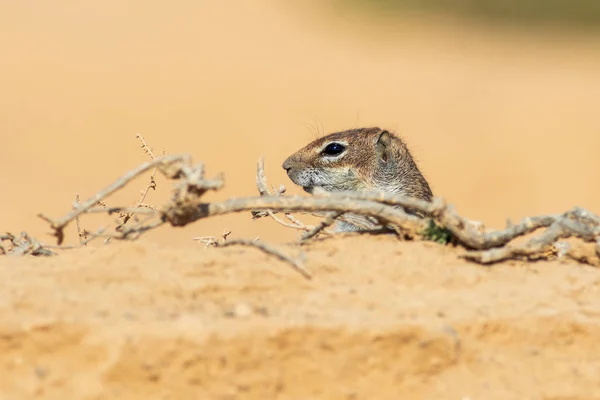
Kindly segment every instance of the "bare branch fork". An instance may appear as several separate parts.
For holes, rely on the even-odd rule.
[[[223,183],[222,179],[218,178],[213,180],[207,181],[203,180],[203,166],[201,165],[194,168],[190,165],[190,155],[169,155],[154,159],[143,164],[123,175],[114,182],[94,195],[84,202],[74,206],[73,210],[68,213],[60,219],[54,220],[42,214],[37,215],[41,218],[49,222],[59,245],[64,241],[64,228],[72,221],[77,218],[82,214],[86,213],[104,199],[126,186],[129,182],[145,172],[153,168],[158,167],[163,174],[171,179],[184,178],[184,182],[177,187],[175,191],[176,201],[185,200],[186,192],[193,193],[200,195],[209,190],[216,190],[222,187]],[[114,207],[108,209],[108,213],[119,212],[130,209],[125,207]]]
[[[301,230],[305,240],[315,236],[337,221],[348,219],[348,213],[370,217],[383,227],[410,238],[427,236],[423,233],[432,220],[439,227],[450,232],[454,242],[468,250],[464,255],[465,259],[485,264],[512,258],[533,258],[542,256],[554,248],[558,240],[573,237],[595,244],[597,255],[600,260],[600,217],[580,208],[575,208],[562,214],[531,217],[505,229],[486,232],[481,224],[462,217],[439,197],[429,202],[403,196],[381,193],[347,192],[307,197],[301,196],[284,196],[285,188],[269,188],[265,177],[262,159],[258,162],[256,182],[259,193],[257,197],[234,198],[219,202],[203,202],[202,195],[209,190],[219,190],[224,183],[220,177],[210,180],[204,179],[204,164],[192,165],[190,155],[167,155],[147,162],[130,171],[83,203],[74,205],[74,209],[58,220],[39,215],[50,223],[59,244],[64,241],[64,227],[84,213],[103,212],[96,207],[97,203],[122,188],[134,178],[154,168],[161,172],[166,178],[176,181],[171,201],[162,208],[138,210],[134,212],[148,214],[148,219],[113,234],[118,239],[133,239],[150,230],[167,223],[173,226],[183,226],[208,217],[240,212],[252,212],[253,218],[270,217],[286,227]],[[294,217],[291,212],[297,212],[325,217],[318,226],[307,226]],[[521,245],[511,244],[514,239],[545,228],[545,232]],[[103,211],[108,213],[133,211],[129,207],[113,207]],[[289,223],[277,217],[275,213],[283,213]],[[236,243],[231,241],[229,243],[250,245],[250,241]],[[420,213],[425,218],[417,217],[413,213]],[[267,245],[258,247],[266,252]]]

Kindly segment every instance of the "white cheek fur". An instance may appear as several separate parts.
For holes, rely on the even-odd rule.
[[[347,151],[345,151],[335,156],[325,155],[321,155],[320,157],[322,162],[323,161],[325,163],[330,163],[336,161],[337,161],[342,158],[346,155]]]

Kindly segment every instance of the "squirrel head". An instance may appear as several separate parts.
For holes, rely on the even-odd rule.
[[[431,189],[415,163],[405,143],[400,138],[389,131],[375,127],[369,127],[333,133],[313,141],[286,159],[282,166],[292,181],[311,194],[316,187],[329,192],[344,191],[379,191],[410,196],[429,201],[432,197]]]

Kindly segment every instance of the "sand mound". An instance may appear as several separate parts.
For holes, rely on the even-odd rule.
[[[419,16],[393,23],[303,7],[284,7],[270,0],[241,0],[235,3],[185,1],[166,6],[164,2],[112,0],[91,4],[62,0],[32,6],[24,1],[2,5],[0,25],[5,38],[0,66],[0,154],[1,186],[0,229],[47,239],[48,226],[34,216],[40,211],[56,218],[68,210],[78,191],[83,199],[146,159],[134,135],[141,132],[156,152],[187,153],[206,164],[208,177],[223,171],[227,186],[209,199],[254,195],[255,161],[264,154],[270,183],[288,185],[288,193],[298,193],[279,166],[288,155],[322,133],[357,126],[378,125],[403,135],[436,193],[456,205],[460,214],[498,228],[509,218],[563,212],[577,205],[600,213],[600,122],[600,49],[596,38],[553,32],[527,34],[424,19]],[[281,245],[297,236],[269,220],[253,221],[246,213],[198,222],[182,229],[162,228],[134,243],[119,243],[63,252],[55,258],[0,257],[0,399],[43,398],[388,399],[406,398],[497,399],[517,398],[578,399],[600,398],[600,276],[598,270],[570,262],[508,263],[486,268],[464,262],[455,250],[431,243],[401,242],[391,237],[353,237],[316,241],[301,248],[316,279],[308,282],[284,264],[249,248],[205,249],[191,238],[232,230],[232,237],[257,237]],[[145,180],[112,198],[109,204],[135,204]],[[169,194],[169,184],[160,179],[146,202],[161,205]],[[92,218],[82,221],[86,229],[95,230],[101,223]],[[77,242],[72,228],[68,242]],[[285,250],[297,255],[297,246]]]
[[[589,398],[600,395],[600,376],[598,372],[600,277],[595,269],[570,263],[516,264],[487,269],[462,263],[452,252],[430,243],[405,243],[389,237],[353,237],[312,243],[305,248],[308,266],[316,275],[315,281],[306,281],[286,266],[252,249],[157,248],[151,244],[123,244],[100,249],[87,249],[49,259],[1,260],[0,277],[5,284],[1,301],[0,364],[6,398],[60,398],[334,398],[521,398],[530,396],[548,398]]]

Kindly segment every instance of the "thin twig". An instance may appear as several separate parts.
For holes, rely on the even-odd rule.
[[[281,196],[286,190],[285,186],[281,185],[278,190],[270,190],[264,170],[264,159],[261,155],[257,163],[256,184],[260,196]],[[289,213],[285,213],[285,217],[292,222],[293,225],[288,224],[277,216],[276,215],[276,211],[270,210],[264,211],[252,211],[253,218],[259,218],[268,216],[284,227],[306,231],[310,231],[314,227],[307,226]]]
[[[80,216],[76,217],[76,226],[80,245],[83,246],[87,237],[85,236],[87,236],[85,231],[82,232],[81,226],[80,223]],[[80,205],[80,198],[79,193],[76,193],[76,199],[75,201],[78,208]]]
[[[274,220],[281,225],[288,228],[295,229],[303,231],[308,231],[311,229],[310,228],[302,224],[295,223],[288,223],[284,221],[277,216],[276,216],[274,212],[270,211],[267,211],[268,215]],[[291,214],[285,213],[286,217],[287,216]]]
[[[131,226],[126,229],[123,229],[114,233],[105,233],[108,227],[99,228],[96,232],[92,234],[88,232],[89,238],[82,244],[86,245],[92,241],[99,238],[121,240],[137,240],[140,236],[146,232],[157,228],[164,224],[164,222],[159,220],[147,224],[143,222]],[[54,249],[74,249],[82,247],[81,245],[49,245],[45,248]]]
[[[264,170],[264,158],[261,156],[258,161],[257,164],[256,185],[260,195],[263,196],[268,196],[273,195],[268,188],[268,186]]]
[[[125,214],[120,215],[122,222],[118,224],[115,229],[116,231],[122,230],[122,227],[138,212],[136,209],[140,208],[145,200],[150,190],[156,190],[156,184],[155,177],[158,170],[158,166],[154,168],[154,169],[149,178],[149,182],[146,186],[141,192],[141,195],[133,209]],[[136,136],[141,142],[144,153],[148,155],[152,160],[156,160],[155,156],[142,135],[138,133]],[[109,237],[104,241],[107,245],[111,238]],[[165,151],[163,149],[163,156],[165,155]]]
[[[306,225],[300,221],[291,214],[289,213],[285,213],[284,215],[286,219],[287,219],[293,223],[295,225],[299,227],[305,227]]]
[[[147,215],[158,215],[159,211],[150,207],[116,207],[103,206],[91,208],[86,211],[86,214],[104,214],[111,215],[117,213],[122,215],[125,213],[133,213]]]
[[[143,151],[148,155],[149,155],[152,160],[156,159],[151,149],[147,144],[145,140],[142,135],[138,133],[137,135],[136,133],[136,138],[138,138],[141,142]]]
[[[51,224],[52,229],[54,229],[58,244],[62,244],[64,238],[64,234],[63,230],[69,222],[76,218],[98,203],[98,202],[122,188],[129,182],[142,173],[157,166],[167,167],[173,163],[189,161],[189,155],[170,155],[147,162],[126,173],[114,182],[97,193],[83,203],[78,207],[74,209],[63,217],[57,220],[53,220],[42,214],[37,215]]]
[[[279,250],[268,244],[252,240],[240,239],[233,239],[216,245],[219,247],[223,247],[237,245],[248,246],[256,248],[262,251],[267,254],[274,256],[285,262],[289,264],[298,272],[307,279],[312,279],[312,275],[309,271],[304,268],[300,262],[290,257]]]
[[[84,232],[88,238],[82,242],[78,245],[48,245],[47,248],[52,249],[57,249],[64,250],[80,248],[87,245],[87,244],[96,239],[99,238],[107,237],[104,233],[109,227],[105,226],[104,227],[98,228],[96,232],[92,233],[85,231]],[[112,235],[108,237],[112,237]]]
[[[158,171],[158,166],[154,168],[154,169],[150,176],[150,181],[148,185],[142,190],[141,195],[136,204],[133,208],[140,208],[144,202],[150,189],[156,190],[156,184],[155,177]],[[145,153],[149,155],[152,160],[156,160],[156,158],[141,134],[137,134],[136,136],[142,143],[142,148],[144,149]],[[131,211],[124,220],[123,224],[127,223],[127,220],[137,211]],[[163,149],[163,156],[165,156],[165,152]]]
[[[140,222],[140,223],[121,230],[120,234],[116,234],[112,237],[118,240],[127,240],[125,239],[137,240],[140,236],[146,232],[157,228],[163,225],[166,222],[159,220],[149,223],[145,222],[155,217],[153,215],[145,220]]]
[[[314,237],[327,228],[333,224],[339,216],[344,214],[341,212],[331,212],[319,224],[312,229],[303,234],[300,241],[305,241]]]
[[[233,232],[229,231],[226,231],[218,238],[214,236],[206,236],[194,237],[193,239],[194,241],[198,241],[205,244],[205,248],[208,247],[212,246],[217,247],[215,246],[219,245],[220,241],[225,242],[230,234]]]

